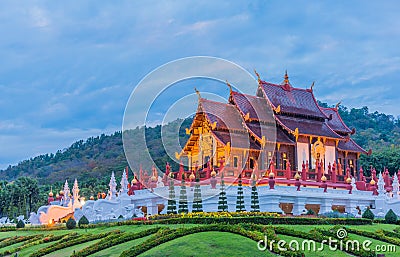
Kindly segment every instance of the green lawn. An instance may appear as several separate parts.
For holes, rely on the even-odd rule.
[[[225,232],[202,232],[195,234],[185,236],[163,244],[152,249],[140,255],[140,257],[161,256],[174,256],[178,257],[183,256],[195,256],[202,257],[219,256],[223,257],[230,256],[276,256],[270,253],[258,250],[256,242],[242,236]]]
[[[66,257],[71,256],[71,255],[74,251],[78,251],[90,245],[95,244],[99,241],[101,240],[99,239],[97,240],[95,240],[84,243],[77,245],[65,248],[51,253],[47,255],[44,256],[49,257]]]
[[[119,257],[122,251],[130,248],[143,242],[152,236],[148,236],[138,239],[134,240],[124,243],[114,246],[98,252],[89,256],[94,257]]]
[[[269,252],[262,252],[257,249],[257,242],[239,235],[226,232],[218,232],[203,232],[189,235],[167,242],[148,251],[139,256],[143,256],[228,256],[276,256]],[[106,227],[100,227],[89,229],[60,230],[46,231],[22,231],[0,232],[0,238],[41,234],[48,235],[61,235],[73,232],[80,234],[95,234],[118,230],[126,232],[138,232],[157,227],[168,227],[172,229],[179,228],[189,228],[202,225],[190,224],[178,224],[174,225],[129,225]],[[94,257],[117,257],[124,251],[147,240],[150,236],[134,240],[110,247],[92,255]],[[97,243],[99,240],[92,241],[62,249],[47,255],[47,257],[66,257],[71,255],[74,250],[78,251],[86,247]],[[373,232],[381,229],[390,231],[399,226],[384,224],[374,224],[372,225],[359,225],[345,226],[360,230]],[[306,256],[337,256],[339,257],[350,256],[344,252],[338,251],[333,252],[326,246],[322,252],[309,252],[305,251]],[[332,227],[332,225],[275,225],[307,232],[315,228],[327,229]],[[27,256],[40,249],[55,243],[56,242],[50,242],[39,245],[32,246],[24,249],[19,252],[19,256]],[[373,243],[369,248],[374,249],[376,245],[390,245],[381,241],[360,236],[349,233],[350,239],[356,239],[361,242],[368,239]],[[279,238],[286,241],[297,240],[301,246],[303,239],[299,239],[284,235],[278,235]],[[14,249],[23,244],[22,242],[1,248],[0,252],[7,250]],[[400,249],[397,245],[395,253],[384,253],[388,256],[399,256]]]
[[[325,245],[324,246],[323,251],[307,251],[308,249],[306,244],[306,249],[304,249],[305,256],[322,257],[333,257],[331,256],[340,257],[345,257],[352,256],[344,252],[337,250],[338,251],[333,251],[329,249],[329,246]],[[302,250],[301,245],[302,247],[302,243],[305,239],[293,237],[291,236],[282,235],[278,234],[279,239],[281,240],[285,240],[288,244],[293,240],[297,241],[299,245],[299,250]],[[320,243],[316,243],[316,249],[320,249],[321,245]]]
[[[369,248],[373,250],[374,250],[377,245],[384,245],[386,246],[391,244],[381,241],[370,238],[365,237],[353,234],[348,234],[349,239],[354,240],[358,240],[359,243],[360,241],[360,245],[366,240],[370,240],[372,243],[371,247],[370,245]],[[385,255],[385,257],[398,257],[400,252],[400,247],[398,246],[396,246],[396,251],[394,252],[376,252],[379,253],[384,253]],[[360,247],[362,247],[361,245]]]

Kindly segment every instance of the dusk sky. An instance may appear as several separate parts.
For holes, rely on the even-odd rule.
[[[124,109],[132,90],[147,74],[161,65],[179,58],[191,56],[213,56],[229,60],[241,66],[252,73],[255,68],[264,80],[280,84],[287,69],[293,86],[303,88],[309,87],[315,81],[314,93],[318,99],[332,105],[340,101],[347,107],[357,107],[368,106],[370,111],[384,112],[398,117],[400,113],[400,92],[398,84],[400,80],[400,3],[396,1],[175,1],[1,1],[0,9],[0,169],[40,154],[53,152],[67,147],[75,141],[104,133],[108,134],[121,129]]]

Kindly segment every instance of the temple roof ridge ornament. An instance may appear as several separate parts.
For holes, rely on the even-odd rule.
[[[199,91],[198,91],[196,87],[194,87],[194,89],[196,93],[198,96],[198,100],[202,99],[201,98],[201,95]]]
[[[259,74],[256,70],[255,68],[254,71],[254,72],[257,77],[258,83],[262,82],[261,81],[260,75]]]
[[[335,105],[335,109],[338,110],[339,106],[340,106],[342,101],[340,101]]]
[[[229,80],[226,80],[226,83],[229,89],[230,93],[230,95],[231,95],[233,91],[232,88],[231,84],[227,81]]]
[[[313,81],[311,85],[310,89],[312,92],[315,84],[315,81]]]

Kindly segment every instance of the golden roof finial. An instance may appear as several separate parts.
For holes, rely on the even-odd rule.
[[[341,104],[341,101],[340,101],[336,104],[335,109],[338,109]]]
[[[226,80],[226,83],[229,88],[230,92],[231,95],[232,93],[232,87],[230,83]]]
[[[196,86],[194,89],[197,95],[198,95],[199,101],[201,98],[200,92],[196,89]]]
[[[289,84],[289,77],[287,73],[287,69],[285,72],[284,79],[284,84]]]
[[[311,91],[313,91],[313,88],[315,84],[315,81],[313,81],[311,85]]]
[[[259,73],[257,73],[257,72],[254,68],[254,71],[257,77],[258,82],[262,81],[261,80]]]

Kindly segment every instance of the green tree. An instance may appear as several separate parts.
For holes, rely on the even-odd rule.
[[[251,203],[251,211],[254,212],[259,212],[260,210],[259,203],[258,190],[256,184],[256,180],[253,179],[252,182]]]
[[[239,179],[238,182],[237,199],[236,204],[236,212],[241,212],[245,211],[244,200],[243,189],[242,184],[241,173],[238,178]]]
[[[227,199],[225,189],[224,176],[223,171],[221,175],[220,190],[218,204],[218,212],[224,212],[228,211]]]
[[[375,216],[369,208],[367,209],[366,210],[362,215],[362,218],[369,219],[373,220],[375,217]]]
[[[176,205],[175,194],[175,190],[174,181],[172,177],[169,180],[169,195],[167,211],[168,214],[176,214]]]
[[[185,175],[183,172],[182,176],[181,187],[180,193],[179,206],[178,213],[188,213],[187,195],[185,181]]]
[[[76,228],[76,222],[73,218],[69,218],[66,223],[66,227],[69,229],[73,229]]]
[[[202,200],[200,184],[200,181],[198,173],[196,175],[196,182],[194,190],[194,194],[193,203],[192,212],[203,212]]]
[[[87,219],[85,215],[84,215],[79,219],[78,224],[78,226],[81,227],[84,225],[88,225],[89,224],[89,220]]]
[[[394,213],[392,209],[390,209],[385,216],[385,219],[386,223],[391,224],[396,224],[398,219],[397,215]]]

